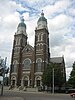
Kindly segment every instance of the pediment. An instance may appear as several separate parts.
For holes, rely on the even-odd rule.
[[[23,50],[22,52],[25,53],[29,53],[33,51],[34,51],[34,49],[31,45],[27,44]]]

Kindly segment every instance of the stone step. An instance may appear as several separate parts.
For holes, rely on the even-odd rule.
[[[26,91],[34,92],[38,92],[38,88],[27,88]]]

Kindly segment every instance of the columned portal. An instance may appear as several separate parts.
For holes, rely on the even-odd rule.
[[[42,84],[41,78],[42,80],[41,76],[36,76],[35,79],[35,87],[41,86]]]
[[[23,76],[22,81],[22,86],[29,86],[30,82],[29,80],[29,76]]]
[[[36,85],[37,87],[40,86],[40,80],[36,80]]]

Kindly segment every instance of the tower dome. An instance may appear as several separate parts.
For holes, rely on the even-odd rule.
[[[41,16],[38,20],[38,24],[40,21],[45,21],[47,24],[47,20],[44,16],[44,14],[42,10]]]
[[[44,14],[42,10],[41,17],[38,19],[37,23],[37,27],[35,28],[39,29],[46,28],[47,30],[47,20],[44,16]]]
[[[17,33],[15,34],[22,34],[27,35],[26,30],[26,23],[25,25],[23,17],[21,17],[21,21],[18,25],[17,29]]]
[[[18,27],[22,27],[26,28],[26,24],[24,23],[24,19],[22,18],[20,23],[19,23]]]

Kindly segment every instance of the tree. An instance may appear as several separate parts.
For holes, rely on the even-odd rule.
[[[63,73],[61,67],[59,63],[50,63],[45,70],[42,77],[42,81],[44,85],[51,86],[52,88],[53,81],[52,77],[53,79],[53,67],[54,69],[54,85],[57,87],[61,88],[65,82],[64,80]]]
[[[3,76],[3,71],[4,71],[3,67],[0,67],[0,76]]]
[[[74,89],[75,87],[75,62],[74,62],[72,67],[72,71],[71,71],[69,79],[68,78],[68,82]]]
[[[48,65],[43,74],[42,79],[43,85],[51,86],[52,82],[52,68],[51,63],[49,64]]]
[[[5,74],[8,74],[9,70],[9,66],[6,70],[5,68]]]

